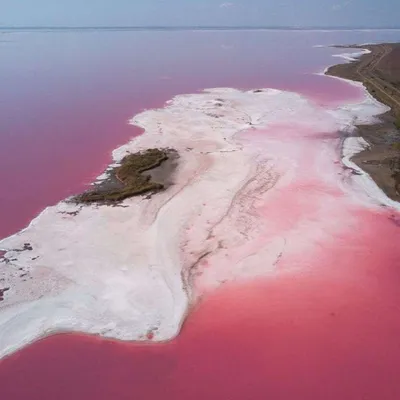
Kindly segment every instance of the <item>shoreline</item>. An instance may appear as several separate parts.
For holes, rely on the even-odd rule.
[[[365,90],[377,101],[388,106],[389,110],[378,117],[378,121],[372,125],[356,124],[357,133],[364,141],[363,145],[359,146],[358,152],[354,152],[349,161],[353,162],[356,166],[369,175],[378,187],[392,200],[398,203],[400,199],[400,177],[394,178],[393,176],[400,167],[400,151],[394,147],[400,142],[400,130],[396,125],[400,115],[400,83],[398,72],[392,73],[393,63],[400,67],[400,59],[397,54],[400,53],[400,44],[395,43],[391,44],[370,44],[343,46],[334,46],[341,49],[354,49],[359,51],[336,56],[343,58],[349,62],[330,66],[324,71],[324,75],[361,83]],[[383,64],[382,71],[378,69]],[[387,60],[388,56],[394,59]]]

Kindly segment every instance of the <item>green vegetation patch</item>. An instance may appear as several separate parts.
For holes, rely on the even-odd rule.
[[[123,158],[120,166],[111,171],[109,179],[92,190],[87,191],[75,197],[74,201],[80,203],[94,203],[111,204],[120,202],[127,198],[151,192],[157,192],[164,189],[164,184],[153,181],[150,175],[142,174],[144,172],[160,166],[164,161],[168,160],[170,153],[175,150],[155,149],[148,149],[146,151],[130,154]]]

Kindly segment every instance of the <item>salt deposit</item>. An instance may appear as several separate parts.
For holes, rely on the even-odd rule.
[[[336,57],[344,59],[348,61],[357,61],[357,59],[363,55],[372,53],[371,52],[371,51],[367,49],[363,49],[361,50],[356,52],[344,53],[333,55],[333,57]]]

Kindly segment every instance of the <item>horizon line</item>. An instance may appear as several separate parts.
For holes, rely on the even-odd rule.
[[[121,25],[109,26],[60,26],[9,26],[3,25],[5,26],[0,26],[0,30],[24,30],[28,29],[39,30],[49,29],[54,30],[92,29],[101,30],[113,29],[138,30],[367,30],[395,30],[400,29],[400,26],[375,27],[363,26],[282,26],[195,26],[165,26],[161,25],[143,26],[125,26]]]

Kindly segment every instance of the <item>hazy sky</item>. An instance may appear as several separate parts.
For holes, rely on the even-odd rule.
[[[193,25],[202,26],[356,26],[384,27],[400,25],[400,0],[394,0],[226,0],[61,0],[0,0],[0,26],[146,26],[153,25],[172,26]]]

